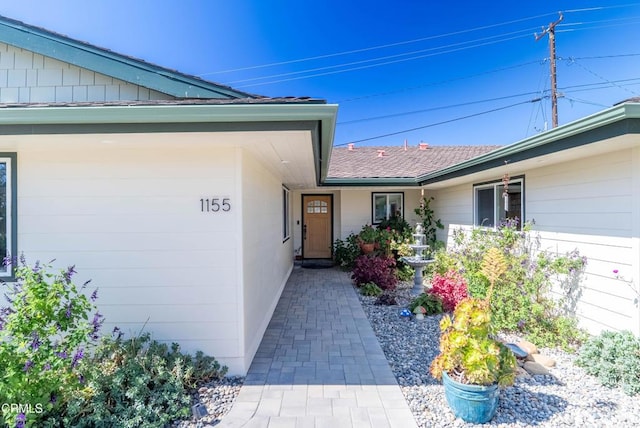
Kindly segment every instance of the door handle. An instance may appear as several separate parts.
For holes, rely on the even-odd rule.
[[[303,240],[306,240],[307,232],[307,227],[306,223],[303,227]]]

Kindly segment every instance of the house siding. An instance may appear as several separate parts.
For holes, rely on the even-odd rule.
[[[630,330],[640,335],[637,282],[640,257],[637,244],[639,219],[637,190],[639,158],[638,149],[629,149],[538,168],[511,175],[525,175],[525,221],[534,221],[533,231],[541,236],[541,248],[561,255],[578,248],[580,255],[587,257],[588,261],[581,283],[582,294],[574,309],[582,327],[595,334],[603,330]],[[454,229],[473,227],[473,182],[437,191],[435,205],[436,215],[442,219],[446,226],[443,236],[450,245]],[[613,273],[617,269],[619,278]]]
[[[241,220],[239,187],[236,174],[237,157],[234,149],[194,144],[175,149],[175,144],[153,141],[153,150],[149,150],[150,137],[141,136],[139,142],[123,146],[84,141],[82,135],[52,145],[45,136],[26,137],[17,148],[10,143],[2,143],[2,150],[18,152],[18,246],[30,262],[55,260],[55,267],[76,266],[78,285],[91,278],[91,288],[99,288],[98,309],[106,316],[105,333],[117,326],[129,335],[149,330],[157,340],[179,343],[188,352],[201,350],[228,365],[232,373],[242,373],[244,365],[240,303],[238,296],[242,265],[238,257],[240,241],[236,236]],[[230,213],[202,213],[199,199],[217,196],[230,198],[232,209]]]
[[[526,215],[529,220],[535,220],[535,229],[541,233],[543,248],[562,254],[576,248],[589,259],[581,285],[582,295],[576,309],[582,325],[594,334],[604,330],[630,330],[639,335],[636,319],[638,312],[636,295],[632,289],[638,285],[631,285],[616,277],[614,270],[619,270],[618,275],[632,281],[640,258],[637,252],[633,250],[633,224],[634,220],[633,205],[634,194],[633,181],[634,172],[632,150],[624,150],[565,163],[560,166],[542,167],[526,173]]]
[[[242,303],[244,330],[243,371],[246,373],[257,350],[284,287],[293,267],[293,244],[291,238],[283,243],[282,226],[283,211],[281,178],[274,175],[257,159],[239,148],[238,155],[241,159],[242,213]]]
[[[172,96],[140,86],[131,84],[108,76],[85,69],[6,44],[0,42],[0,103],[33,103],[80,102],[135,101],[175,99]]]

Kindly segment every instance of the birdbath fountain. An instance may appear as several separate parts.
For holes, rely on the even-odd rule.
[[[408,246],[416,253],[412,256],[406,257],[402,257],[401,260],[411,266],[415,270],[414,281],[414,286],[411,292],[415,295],[420,295],[423,291],[423,282],[422,272],[424,267],[434,261],[434,259],[426,259],[422,252],[429,247],[424,242],[425,236],[422,225],[418,223],[415,229],[415,233],[412,235],[414,239],[414,243]]]

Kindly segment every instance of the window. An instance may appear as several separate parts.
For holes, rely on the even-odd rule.
[[[372,193],[372,224],[377,224],[384,220],[387,220],[393,217],[403,217],[403,193]]]
[[[6,256],[17,257],[16,228],[16,205],[15,182],[17,174],[15,170],[16,158],[16,154],[0,154],[0,256],[4,259]],[[11,264],[5,265],[3,262],[0,266],[0,278],[7,279],[13,277],[13,267]]]
[[[290,235],[290,221],[289,217],[290,207],[290,194],[289,189],[283,186],[282,188],[283,220],[282,228],[283,232],[283,242],[289,239]]]
[[[503,223],[508,219],[513,220],[517,219],[518,223],[518,229],[521,229],[523,217],[523,201],[524,177],[516,177],[509,180],[506,193],[504,183],[500,181],[489,183],[485,183],[474,186],[474,223],[477,226],[494,227]]]

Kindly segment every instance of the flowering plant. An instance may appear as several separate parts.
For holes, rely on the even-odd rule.
[[[88,281],[78,290],[71,278],[76,272],[73,265],[57,274],[48,273],[49,265],[43,265],[38,262],[31,268],[22,256],[15,272],[16,282],[10,285],[5,284],[5,297],[10,306],[0,308],[0,366],[3,370],[0,383],[0,403],[14,403],[20,406],[4,406],[0,421],[11,426],[22,427],[31,425],[40,416],[45,417],[47,413],[62,407],[72,391],[82,387],[83,377],[78,365],[90,345],[96,342],[104,318],[97,311],[93,303],[97,297],[97,290],[88,297],[82,292]],[[89,321],[90,312],[94,312],[93,319]]]
[[[453,311],[459,302],[468,297],[468,293],[467,284],[463,276],[454,270],[450,270],[443,275],[437,273],[432,276],[430,293],[441,298],[444,310],[447,311]]]

